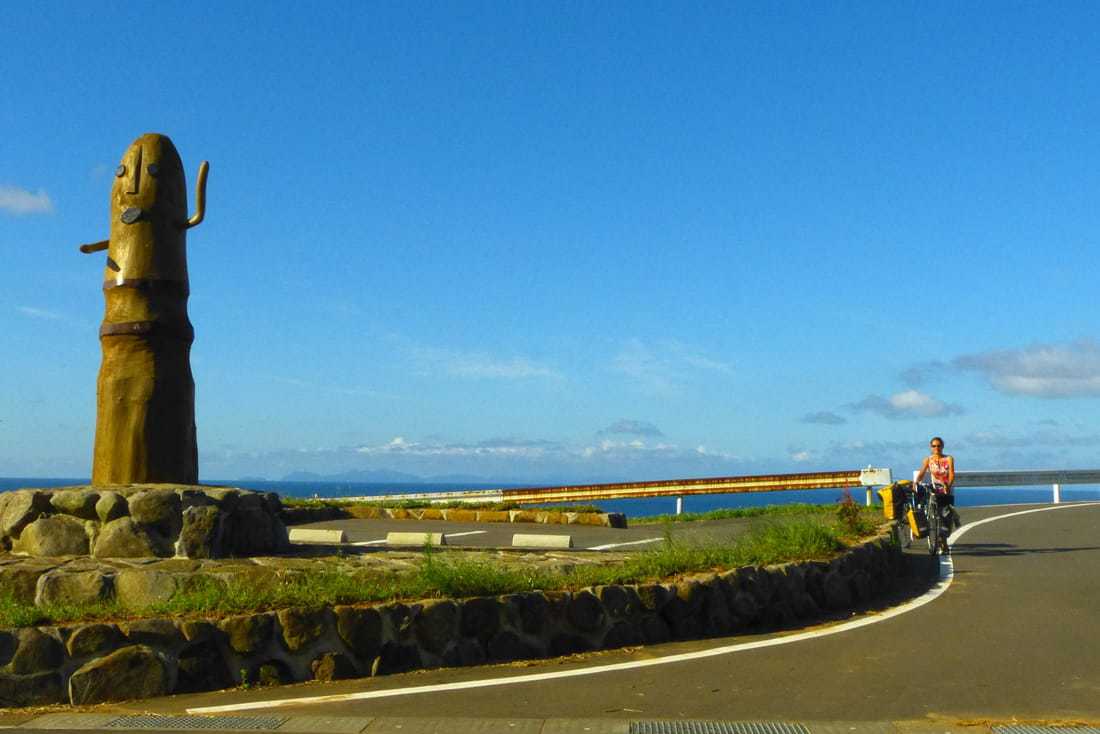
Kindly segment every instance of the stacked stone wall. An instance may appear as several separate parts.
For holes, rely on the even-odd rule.
[[[661,583],[601,586],[572,592],[534,592],[458,600],[442,599],[374,606],[336,606],[313,609],[297,608],[211,620],[149,619],[125,622],[25,628],[0,632],[0,706],[26,706],[69,702],[76,704],[218,689],[243,683],[268,684],[380,675],[412,670],[564,655],[594,650],[766,630],[807,622],[869,602],[894,589],[907,570],[899,548],[883,535],[832,560],[744,568]]]
[[[126,487],[76,487],[50,490],[26,489],[0,493],[0,548],[17,554],[36,557],[90,556],[98,558],[217,558],[268,554],[285,550],[288,545],[286,528],[279,516],[282,506],[277,494],[236,489],[169,485],[133,485]]]

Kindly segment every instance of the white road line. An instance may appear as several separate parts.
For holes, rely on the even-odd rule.
[[[350,543],[350,545],[357,546],[365,546],[377,544],[383,544],[387,541],[385,538],[377,540],[363,541]]]
[[[605,550],[618,547],[629,546],[656,542],[662,540],[659,536],[658,538],[654,538],[629,542],[607,544],[588,548],[587,550]]]
[[[393,689],[253,702],[186,709],[187,714],[206,714],[371,699],[509,685],[616,672],[695,660],[751,650],[789,644],[831,635],[871,625],[912,611],[933,601],[945,592],[953,580],[953,565],[950,556],[940,556],[940,578],[934,586],[922,595],[904,604],[885,611],[824,628],[751,642],[720,646],[712,649],[578,669]],[[948,539],[953,542],[973,528],[998,520],[1032,513],[1081,507],[1100,506],[1100,502],[1064,504],[1010,513],[972,522],[956,530]]]

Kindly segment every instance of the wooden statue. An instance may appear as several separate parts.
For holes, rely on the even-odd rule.
[[[197,182],[195,215],[188,219],[185,177],[179,155],[168,136],[149,133],[140,137],[129,146],[116,170],[110,200],[110,239],[79,248],[86,253],[108,250],[103,286],[106,306],[100,333],[102,360],[97,383],[97,414],[92,484],[170,483],[197,484],[198,478],[193,379],[189,359],[194,334],[187,312],[189,285],[186,258],[186,231],[203,220],[208,162],[201,163]]]

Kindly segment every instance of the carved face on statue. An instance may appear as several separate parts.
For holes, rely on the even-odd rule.
[[[133,142],[124,154],[116,170],[110,200],[110,243],[105,281],[122,281],[147,278],[159,280],[187,281],[185,233],[188,226],[185,176],[180,158],[171,140],[163,135],[150,133],[142,136]]]

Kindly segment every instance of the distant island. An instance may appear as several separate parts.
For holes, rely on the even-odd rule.
[[[280,481],[291,482],[316,482],[333,483],[337,482],[415,484],[435,483],[448,484],[488,484],[498,486],[517,485],[516,481],[506,482],[478,476],[457,474],[453,475],[422,476],[403,472],[387,470],[355,470],[332,474],[321,474],[303,471],[292,472],[284,476]]]

